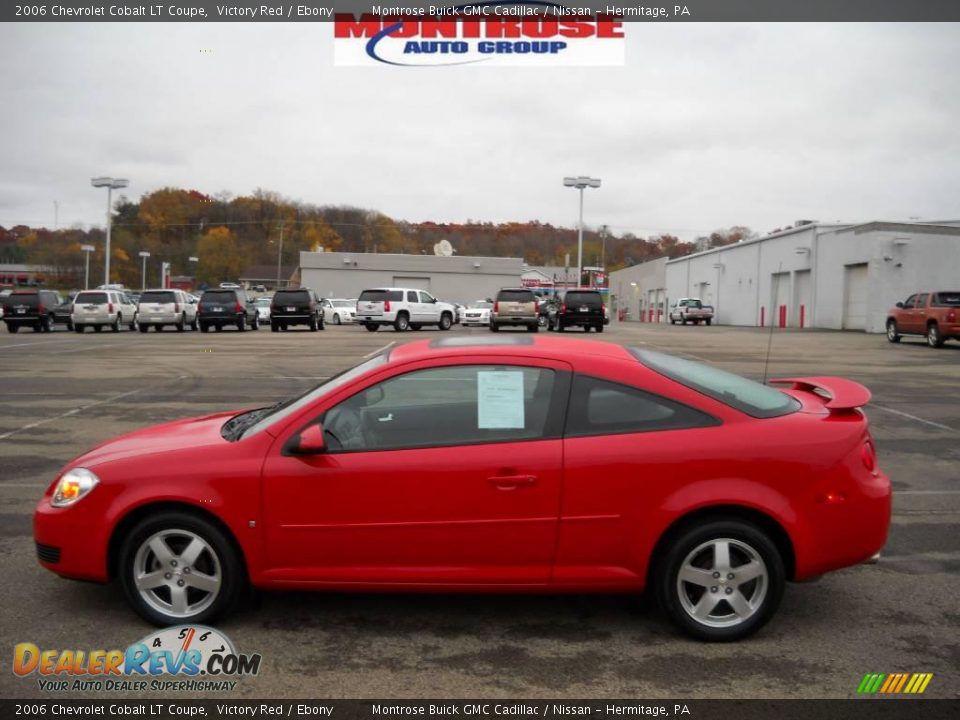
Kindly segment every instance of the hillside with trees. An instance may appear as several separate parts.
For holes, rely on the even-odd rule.
[[[112,237],[111,280],[137,288],[140,284],[140,251],[151,252],[151,268],[161,261],[171,262],[172,274],[196,276],[197,284],[236,279],[250,265],[277,265],[296,266],[301,250],[391,253],[432,253],[434,244],[446,238],[460,255],[521,257],[531,265],[563,265],[567,253],[575,263],[578,231],[535,221],[498,223],[468,221],[464,223],[409,222],[396,220],[374,210],[343,206],[322,206],[293,201],[260,189],[250,195],[233,197],[226,193],[211,196],[195,190],[164,188],[142,196],[137,203],[122,196],[114,205]],[[101,278],[93,268],[103,268],[104,228],[50,230],[19,225],[8,229],[0,228],[0,263],[23,263],[45,267],[45,283],[63,288],[78,287],[83,282],[83,244],[92,244],[91,278]],[[724,245],[754,236],[748,228],[734,227],[690,243],[668,234],[642,238],[630,234],[602,233],[596,227],[584,230],[584,265],[598,265],[603,252],[610,271],[665,256],[680,257],[701,248]]]

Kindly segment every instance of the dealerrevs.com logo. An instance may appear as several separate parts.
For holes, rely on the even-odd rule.
[[[589,9],[569,7],[542,1],[510,2],[503,0],[483,3],[415,8],[374,6],[374,13],[359,15],[340,13],[335,16],[335,64],[339,66],[426,67],[473,65],[533,67],[542,66],[619,66],[624,64],[624,33],[622,21],[616,18],[591,15]]]

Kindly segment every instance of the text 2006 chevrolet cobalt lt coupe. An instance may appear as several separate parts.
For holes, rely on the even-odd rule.
[[[40,501],[33,521],[40,564],[65,577],[105,582],[118,578],[133,609],[153,623],[207,622],[229,610],[248,583],[260,589],[638,592],[649,586],[670,618],[690,635],[707,640],[737,640],[760,628],[775,613],[787,580],[801,580],[871,559],[886,542],[891,512],[891,484],[879,468],[863,412],[870,392],[852,381],[822,377],[781,380],[777,390],[690,360],[598,342],[526,336],[514,338],[458,338],[413,342],[367,360],[295,399],[268,407],[183,420],[141,430],[107,442],[68,464]]]

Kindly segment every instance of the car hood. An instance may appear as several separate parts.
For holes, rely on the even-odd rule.
[[[141,429],[104,442],[72,461],[69,466],[92,468],[105,463],[132,457],[144,457],[152,454],[163,453],[187,448],[226,444],[220,433],[220,429],[226,420],[242,411],[232,411],[160,424]]]

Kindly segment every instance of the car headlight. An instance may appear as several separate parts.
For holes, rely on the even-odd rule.
[[[84,468],[75,468],[64,473],[56,483],[51,501],[52,507],[64,507],[74,504],[92,490],[101,480],[91,471]]]

